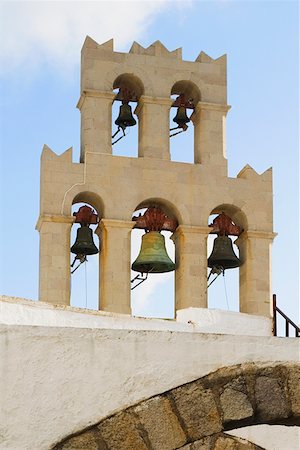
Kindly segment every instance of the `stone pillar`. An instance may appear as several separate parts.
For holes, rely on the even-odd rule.
[[[198,307],[207,308],[207,237],[212,228],[206,227],[188,226],[180,225],[172,236],[176,248],[175,255],[176,270],[175,275],[175,310],[191,307]]]
[[[131,240],[131,231],[136,222],[118,220],[102,219],[96,231],[100,240],[100,294],[99,309],[112,312],[130,314],[131,310],[130,302],[131,298],[130,284]]]
[[[112,154],[112,105],[115,93],[87,90],[82,93],[77,106],[81,113],[81,150],[80,161],[84,163],[85,152],[101,153]]]
[[[213,167],[214,171],[215,172],[219,166],[219,175],[227,176],[226,142],[226,116],[230,106],[227,105],[199,102],[196,107],[191,119],[194,124],[194,162],[200,164]]]
[[[70,216],[64,216],[44,215],[39,218],[36,228],[40,234],[40,251],[39,274],[39,300],[54,304],[70,305],[70,235],[71,227],[74,221],[74,217]]]
[[[257,231],[248,231],[242,233],[240,237],[234,242],[238,245],[240,252],[240,258],[244,264],[240,268],[240,280],[239,284],[240,296],[240,312],[245,313],[270,317],[271,313],[271,299],[272,295],[271,284],[271,244],[277,233]]]
[[[169,137],[170,132],[169,117],[169,113],[172,103],[172,99],[160,98],[154,98],[142,96],[135,111],[139,119],[139,143],[138,156],[141,157],[170,160]]]

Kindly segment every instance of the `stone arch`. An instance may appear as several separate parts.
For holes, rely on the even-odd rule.
[[[162,449],[167,450],[178,449],[191,450],[196,447],[188,445],[201,440],[215,442],[227,431],[237,428],[260,424],[272,424],[292,426],[300,426],[300,401],[299,397],[300,375],[300,363],[250,363],[222,368],[203,377],[150,398],[103,419],[93,426],[67,438],[55,446],[52,450],[69,450],[78,448],[85,443],[84,449],[108,450],[112,449],[133,450]],[[216,449],[212,446],[207,448]]]
[[[123,83],[125,79],[130,80],[130,83],[137,84],[142,90],[141,95],[146,95],[153,96],[153,86],[151,81],[148,76],[146,71],[138,67],[134,67],[134,71],[131,66],[122,65],[115,68],[107,74],[105,81],[105,90],[110,92],[114,89],[121,86],[117,86],[116,83],[119,84],[121,79]]]
[[[181,81],[176,81],[173,85],[171,89],[171,95],[178,94],[176,95],[185,94],[186,98],[189,99],[189,98],[193,99],[193,102],[195,106],[201,99],[201,94],[199,88],[193,81],[187,80],[179,80]]]
[[[236,225],[240,226],[242,230],[247,230],[248,228],[248,221],[247,217],[245,213],[241,208],[237,206],[232,204],[224,203],[225,204],[220,204],[212,209],[209,215],[214,214],[219,214],[223,212],[231,218]]]
[[[83,184],[76,184],[65,193],[62,209],[62,213],[65,215],[69,215],[71,210],[72,205],[79,202],[88,203],[93,207],[94,207],[98,214],[100,218],[104,218],[105,209],[105,205],[103,199],[96,193],[92,191],[87,190],[83,190]]]
[[[128,89],[135,92],[136,97],[137,101],[142,96],[144,92],[144,86],[140,78],[135,75],[131,73],[123,73],[120,75],[114,80],[113,85],[113,89],[122,88],[126,87]]]
[[[89,191],[82,191],[75,195],[73,199],[72,204],[79,203],[87,203],[94,207],[100,219],[104,216],[104,204],[102,198],[97,194],[93,192]]]

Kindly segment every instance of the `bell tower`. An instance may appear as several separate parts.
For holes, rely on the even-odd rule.
[[[87,36],[82,49],[81,60],[81,92],[77,107],[81,115],[81,143],[80,162],[73,163],[72,148],[57,156],[49,147],[44,146],[41,159],[41,190],[40,213],[37,228],[40,234],[40,267],[39,300],[56,304],[70,305],[70,231],[75,219],[71,214],[72,203],[87,202],[93,207],[99,223],[96,231],[100,240],[99,265],[100,274],[99,309],[112,312],[130,314],[130,247],[131,231],[138,223],[131,216],[139,208],[159,208],[175,224],[172,237],[175,244],[175,300],[176,310],[192,307],[207,308],[207,237],[212,230],[219,233],[218,228],[208,227],[208,217],[212,214],[226,215],[239,230],[236,243],[239,249],[240,271],[239,284],[240,312],[270,317],[271,285],[270,277],[271,245],[274,238],[272,211],[272,169],[259,174],[247,164],[235,178],[228,177],[225,139],[226,117],[230,107],[227,103],[227,79],[226,54],[214,60],[202,51],[194,62],[182,60],[181,48],[169,52],[158,40],[146,49],[134,41],[129,53],[114,52],[112,40],[100,45]],[[120,157],[112,154],[112,103],[119,100],[125,105],[132,105],[136,119],[131,120],[131,108],[123,108],[122,114],[127,114],[125,122],[120,115],[117,125],[124,128],[138,122],[138,158]],[[171,162],[169,144],[169,111],[173,105],[178,106],[177,124],[183,131],[188,119],[194,133],[194,164]],[[177,104],[170,97],[178,94]],[[187,107],[191,114],[189,118],[185,115]],[[113,89],[119,89],[117,97]]]

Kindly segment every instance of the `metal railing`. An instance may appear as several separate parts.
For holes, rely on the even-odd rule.
[[[276,294],[273,294],[273,335],[277,337],[277,318],[278,314],[284,318],[285,320],[285,337],[290,337],[289,333],[290,329],[290,326],[294,328],[295,337],[300,337],[300,329],[282,310],[277,307],[276,300]]]

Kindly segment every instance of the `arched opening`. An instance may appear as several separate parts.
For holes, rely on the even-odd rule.
[[[95,253],[101,250],[101,244],[95,231],[102,216],[103,212],[103,203],[99,196],[91,192],[82,192],[75,196],[72,206],[72,214],[77,221],[77,212],[88,206],[92,215],[91,222],[87,227],[93,231],[84,235],[77,233],[81,226],[80,222],[75,222],[71,229],[71,246],[70,259],[71,281],[71,294],[70,305],[76,307],[98,310],[99,300],[99,253]],[[73,253],[74,245],[76,250],[87,249],[88,254],[84,255]]]
[[[113,90],[116,95],[112,107],[112,143],[113,155],[135,157],[138,155],[138,118],[135,112],[135,108],[140,98],[144,91],[143,83],[138,77],[132,74],[126,73],[118,76],[113,83]]]
[[[134,270],[131,270],[131,302],[132,312],[133,316],[167,318],[175,318],[174,274],[175,276],[175,247],[173,242],[170,238],[178,223],[172,204],[159,199],[150,199],[139,204],[136,208],[133,214],[133,220],[136,220],[136,224],[131,233],[131,264]],[[170,221],[168,225],[162,226],[161,231],[159,225],[152,227],[147,222],[140,224],[136,218],[146,219],[152,211],[157,211]],[[160,219],[155,217],[154,223],[158,224]],[[151,257],[148,255],[153,251]],[[142,270],[147,271],[142,274]]]
[[[247,226],[246,218],[243,212],[238,208],[232,205],[223,204],[213,209],[208,220],[208,225],[212,227],[212,233],[209,234],[207,241],[207,258],[222,258],[222,254],[225,252],[227,258],[231,259],[234,267],[229,268],[220,273],[213,268],[208,266],[207,275],[208,273],[208,306],[209,308],[240,312],[239,285],[239,261],[234,258],[240,259],[239,249],[235,242],[238,238],[237,234],[242,232]],[[225,247],[221,249],[216,247],[216,239],[220,234],[213,233],[214,228],[212,223],[223,213],[226,215],[238,229],[232,231],[228,230],[227,236],[231,242],[228,241]]]
[[[181,162],[194,163],[194,136],[193,123],[190,118],[197,104],[200,100],[200,92],[198,87],[193,82],[186,80],[181,80],[174,84],[171,90],[171,97],[173,103],[170,109],[170,150],[171,160]]]

